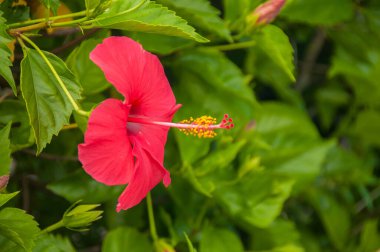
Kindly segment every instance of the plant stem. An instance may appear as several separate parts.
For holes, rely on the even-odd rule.
[[[48,66],[51,71],[62,89],[67,97],[69,101],[72,105],[75,111],[79,114],[87,116],[89,115],[89,112],[81,110],[79,106],[69,92],[62,80],[53,66],[46,56],[41,50],[34,42],[24,35],[23,34],[19,34],[20,37],[27,42],[37,51]],[[22,44],[23,48],[24,47],[26,46]]]
[[[40,234],[40,235],[43,234],[48,233],[55,230],[60,228],[63,227],[64,227],[63,221],[61,219],[60,221],[50,226],[49,226],[41,231]]]
[[[54,23],[49,26],[54,27],[59,27],[70,26],[74,24],[77,24],[83,21],[85,21],[89,18],[86,17],[83,17],[83,18],[70,21],[64,22]]]
[[[150,191],[147,195],[147,206],[149,222],[151,236],[155,244],[158,242],[158,237],[155,224],[153,209],[151,196]]]
[[[243,42],[237,43],[224,45],[208,46],[208,48],[211,48],[216,49],[221,51],[225,51],[241,49],[248,48],[253,46],[257,43],[254,41],[245,41],[247,42]]]
[[[35,19],[17,23],[9,24],[8,27],[11,28],[26,26],[33,24],[44,22],[46,22],[46,18],[41,18],[39,19]],[[86,11],[81,11],[79,12],[78,12],[62,15],[51,17],[47,20],[49,21],[53,21],[66,18],[83,16],[86,15]]]

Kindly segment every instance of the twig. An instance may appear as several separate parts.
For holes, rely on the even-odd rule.
[[[355,212],[358,213],[365,209],[367,204],[366,203],[365,199],[364,199],[360,201],[355,205]],[[378,198],[380,197],[380,187],[376,187],[370,194],[370,197],[372,200],[373,201]]]
[[[30,210],[30,198],[29,181],[27,175],[22,175],[22,208],[27,212],[31,211]]]
[[[12,96],[13,92],[11,89],[7,88],[5,89],[4,90],[2,94],[0,94],[0,102],[1,102],[7,98],[7,97]]]
[[[62,46],[56,48],[50,51],[53,52],[51,53],[58,54],[69,48],[74,46],[78,44],[84,40],[85,40],[95,34],[99,29],[91,29],[90,31],[86,33],[82,36],[78,37],[67,43],[62,45]]]
[[[306,51],[305,57],[303,61],[304,63],[302,66],[300,74],[297,82],[295,88],[300,91],[302,91],[310,84],[311,76],[312,71],[319,54],[321,50],[322,49],[326,39],[326,34],[323,29],[318,29],[314,37],[310,43]]]
[[[77,157],[71,156],[61,156],[53,154],[47,153],[42,153],[37,157],[48,160],[61,161],[78,161]],[[31,155],[36,156],[36,152],[34,150],[28,149],[24,149],[20,151],[22,152]]]

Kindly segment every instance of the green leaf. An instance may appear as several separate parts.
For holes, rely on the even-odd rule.
[[[66,61],[68,67],[78,79],[83,89],[82,95],[90,95],[98,93],[110,87],[110,85],[105,78],[103,73],[100,68],[95,65],[89,58],[90,53],[97,45],[101,43],[103,39],[90,39],[81,43],[81,45],[71,52]]]
[[[11,42],[13,38],[9,36],[7,32],[7,27],[5,23],[6,21],[2,16],[3,13],[0,10],[0,74],[8,83],[11,87],[13,91],[13,92],[17,97],[17,90],[13,76],[10,67],[12,64],[10,57],[12,53],[8,47],[7,44]]]
[[[193,40],[186,39],[178,37],[173,37],[165,35],[153,34],[149,33],[133,32],[134,33],[128,32],[126,35],[142,44],[144,49],[151,52],[164,55],[167,55],[185,48],[190,47],[196,44]]]
[[[375,110],[366,110],[359,113],[359,114],[356,119],[349,131],[353,136],[359,137],[362,142],[368,145],[371,145],[380,146],[380,137],[378,133],[378,129],[380,128],[380,112],[379,112]]]
[[[284,202],[290,195],[294,181],[293,179],[288,179],[275,176],[269,173],[259,173],[255,172],[244,176],[238,183],[222,186],[215,190],[215,194],[218,201],[228,212],[232,217],[249,225],[264,228],[270,225],[280,213]]]
[[[229,31],[225,25],[223,21],[219,16],[220,13],[219,10],[212,6],[208,0],[157,0],[157,2],[168,7],[170,9],[175,10],[176,14],[187,20],[190,24],[203,30],[208,31],[220,37],[232,42],[232,38]]]
[[[102,0],[85,0],[86,9],[89,10],[93,9],[99,5],[101,1]]]
[[[244,250],[242,243],[237,234],[227,229],[216,228],[209,226],[202,231],[202,238],[200,244],[200,252],[232,252],[230,251],[239,252],[243,252]]]
[[[8,123],[4,128],[0,130],[0,176],[9,174],[10,172],[11,159],[10,154],[11,154],[10,145],[9,135],[10,131],[11,123]]]
[[[380,234],[378,230],[378,224],[379,220],[377,219],[372,219],[365,221],[365,222],[363,226],[363,230],[360,236],[360,245],[358,249],[355,251],[365,252],[369,252],[376,251],[380,246]]]
[[[288,1],[280,15],[287,18],[291,21],[307,23],[315,25],[331,25],[348,20],[353,16],[354,12],[354,3],[350,0],[291,0],[293,1]]]
[[[24,58],[21,63],[21,90],[26,104],[31,126],[32,126],[37,146],[37,153],[40,153],[47,143],[50,143],[52,136],[58,134],[60,130],[64,125],[69,123],[69,118],[73,110],[73,106],[51,70],[39,53],[35,49],[24,48]],[[47,52],[43,52],[45,57],[52,65],[74,100],[80,99],[80,86],[74,76],[70,71],[62,60],[53,54]]]
[[[286,74],[290,81],[294,82],[295,80],[294,74],[293,49],[288,37],[281,29],[273,25],[269,25],[264,27],[256,37],[257,41],[257,45],[270,59],[274,63]]]
[[[0,103],[0,124],[4,122],[4,124],[12,122],[13,127],[11,127],[10,135],[11,147],[11,151],[13,152],[20,149],[30,146],[34,143],[33,131],[29,123],[29,120],[25,105],[23,102],[16,100],[10,100],[6,99]]]
[[[34,242],[40,230],[39,230],[37,222],[35,222],[33,216],[26,214],[23,210],[15,208],[5,208],[0,211],[0,246],[4,252],[13,251],[17,249],[23,249],[26,251],[31,251],[34,246]]]
[[[19,192],[18,190],[17,192],[15,192],[7,194],[0,194],[0,207],[7,203],[9,200],[16,196]]]
[[[125,30],[130,31],[135,31],[156,33],[166,35],[177,36],[195,40],[199,42],[207,42],[209,41],[194,31],[194,28],[188,25],[186,21],[175,15],[175,13],[160,5],[150,1],[144,0],[131,0],[131,1],[115,0],[104,13],[91,20],[91,24],[96,27],[100,27]]]
[[[195,118],[204,115],[210,115],[219,119],[227,112],[237,123],[232,131],[219,131],[220,134],[235,134],[251,120],[255,117],[253,115],[257,104],[251,89],[247,84],[243,75],[240,69],[225,57],[222,53],[212,50],[193,50],[192,52],[188,52],[181,54],[172,66],[173,73],[174,71],[176,84],[174,89],[178,103],[186,104],[175,114],[175,120],[179,121],[191,117]],[[206,139],[198,139],[194,137],[186,136],[180,132],[176,131],[176,138],[178,143],[182,161],[192,164],[208,152],[210,140]]]
[[[82,200],[87,203],[98,203],[108,201],[111,197],[115,197],[120,194],[124,187],[110,187],[100,183],[96,181],[86,174],[83,169],[79,169],[78,171],[58,181],[52,183],[48,185],[48,189],[52,190],[56,194],[61,196],[71,202],[75,202],[79,200]]]
[[[76,251],[70,241],[67,237],[63,237],[59,235],[53,236],[55,235],[47,234],[43,234],[45,235],[40,235],[36,241],[36,245],[33,250],[33,252],[74,252]]]
[[[102,247],[102,251],[105,252],[125,251],[144,252],[153,252],[153,248],[147,236],[138,232],[138,231],[132,228],[126,227],[122,227],[111,231],[107,235],[104,240]]]
[[[309,198],[310,202],[318,214],[324,226],[326,231],[334,245],[337,250],[343,251],[348,241],[350,233],[351,222],[349,213],[347,208],[337,201],[334,196],[330,193],[323,191],[312,190],[309,194]]]
[[[194,247],[191,241],[187,235],[188,234],[184,233],[185,238],[187,243],[189,252],[197,252],[197,251]]]
[[[60,6],[60,1],[58,0],[40,0],[43,5],[50,11],[52,11],[54,15],[57,15],[57,11],[59,6]]]

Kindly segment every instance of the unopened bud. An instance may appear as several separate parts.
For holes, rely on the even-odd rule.
[[[6,187],[8,183],[9,179],[9,175],[2,175],[4,176],[0,176],[0,191],[4,190]]]
[[[252,26],[258,26],[268,24],[272,22],[277,16],[281,10],[286,1],[287,0],[270,0],[258,6],[247,18],[247,22]]]

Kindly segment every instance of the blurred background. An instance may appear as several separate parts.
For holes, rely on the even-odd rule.
[[[219,0],[158,0],[131,11],[112,23],[107,11],[118,13],[142,1],[137,0],[113,1],[43,1],[3,0],[1,4],[1,61],[6,62],[4,44],[8,44],[17,98],[13,93],[3,70],[0,82],[0,155],[0,162],[7,163],[5,147],[12,152],[11,166],[2,175],[10,173],[9,183],[0,185],[4,193],[21,192],[4,206],[0,218],[0,231],[11,218],[4,213],[6,207],[24,209],[25,228],[38,225],[41,230],[59,221],[69,206],[81,199],[81,204],[101,204],[97,209],[103,211],[102,218],[94,222],[83,232],[62,227],[39,237],[35,227],[32,238],[15,228],[17,224],[9,224],[14,236],[0,234],[0,251],[128,251],[273,252],[294,252],[343,251],[374,252],[380,249],[379,217],[380,207],[380,0]],[[85,173],[77,159],[77,145],[83,141],[86,120],[78,114],[71,116],[69,124],[63,127],[40,154],[36,156],[35,138],[25,103],[25,94],[20,92],[20,62],[23,58],[21,47],[12,36],[4,35],[9,28],[25,27],[23,21],[48,18],[50,8],[52,16],[69,14],[62,27],[37,27],[24,32],[42,49],[51,52],[63,60],[82,86],[81,107],[89,109],[109,97],[122,98],[105,79],[102,72],[89,60],[88,55],[97,44],[110,35],[128,36],[140,42],[145,49],[159,56],[181,109],[176,113],[174,121],[207,115],[220,119],[226,112],[234,119],[235,129],[219,132],[214,139],[200,139],[185,135],[175,129],[170,129],[165,154],[165,166],[171,173],[172,183],[167,189],[161,184],[151,191],[158,240],[152,240],[145,201],[127,211],[115,212],[117,198],[125,186],[108,187],[95,181]],[[81,18],[70,14],[91,9],[90,20],[104,20],[90,24],[72,22]],[[167,10],[164,6],[189,23],[173,18],[174,13]],[[24,246],[17,245],[16,239],[23,241]],[[36,66],[31,73],[40,74]],[[191,30],[191,25],[203,38]]]

